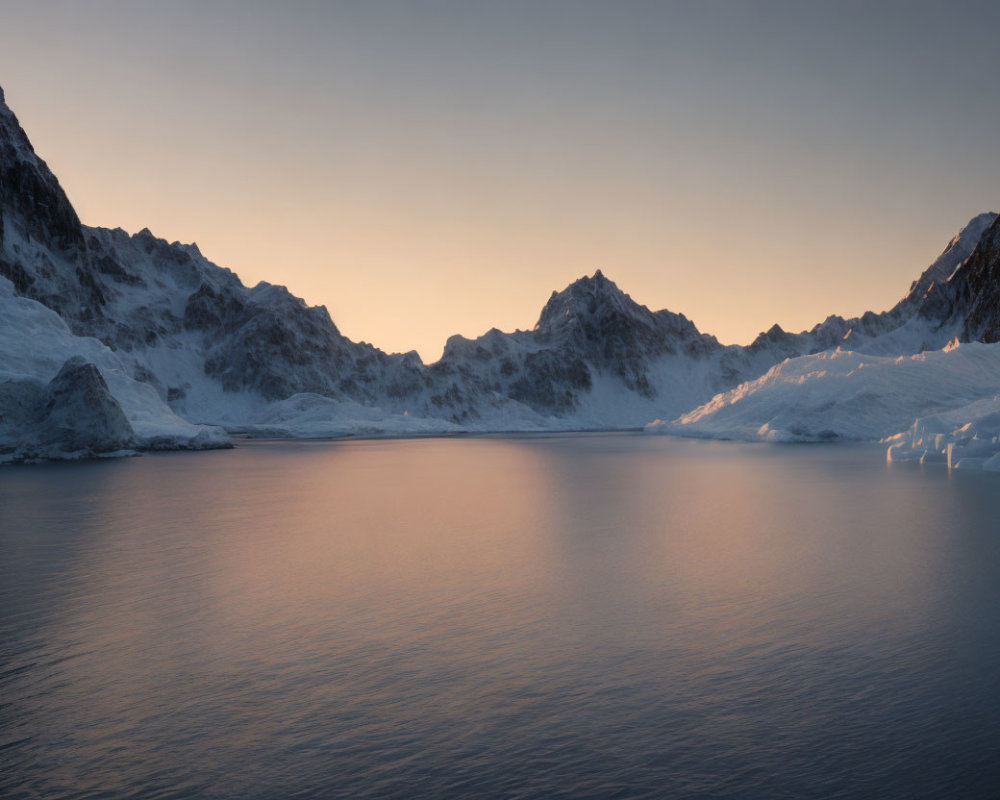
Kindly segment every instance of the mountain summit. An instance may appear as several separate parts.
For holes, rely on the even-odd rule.
[[[0,275],[9,279],[19,291],[64,312],[71,312],[80,307],[100,305],[101,299],[90,278],[91,265],[88,259],[80,220],[55,176],[37,155],[13,112],[7,106],[0,88],[0,249]],[[52,263],[52,256],[70,262],[62,270]]]

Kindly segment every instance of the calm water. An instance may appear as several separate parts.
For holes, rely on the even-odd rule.
[[[880,448],[843,446],[759,446],[610,435],[253,445],[235,451],[0,469],[0,797],[272,798],[998,797],[1000,789],[1000,477],[884,463]]]

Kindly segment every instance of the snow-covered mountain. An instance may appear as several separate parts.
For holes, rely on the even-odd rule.
[[[196,246],[165,242],[145,230],[137,234],[82,225],[54,175],[37,156],[12,112],[0,102],[0,274],[10,280],[16,293],[55,310],[75,335],[95,337],[116,353],[131,377],[154,388],[173,411],[186,419],[250,432],[328,434],[469,429],[493,430],[639,426],[654,416],[681,411],[771,364],[767,357],[733,358],[739,348],[724,348],[681,315],[652,311],[634,302],[599,272],[550,297],[534,330],[505,334],[494,330],[474,341],[452,337],[440,362],[426,367],[414,353],[393,355],[343,337],[323,307],[310,308],[283,288],[263,283],[248,289],[233,273],[206,260]]]
[[[655,409],[680,411],[724,385],[724,357],[731,352],[713,337],[700,332],[685,316],[667,311],[654,312],[634,301],[599,271],[594,276],[581,278],[560,292],[553,292],[533,330],[507,334],[494,329],[473,341],[456,335],[447,342],[441,361],[429,368],[434,375],[447,375],[463,386],[479,386],[524,405],[540,415],[554,417],[576,427],[620,427],[641,425]]]
[[[911,285],[908,291],[892,309],[878,313],[869,311],[860,317],[848,319],[833,315],[810,330],[796,334],[783,332],[778,325],[760,335],[750,347],[762,346],[782,351],[788,357],[811,354],[837,347],[872,354],[911,354],[944,347],[951,338],[964,335],[964,317],[955,301],[957,294],[950,279],[975,249],[986,231],[997,218],[996,213],[983,213],[973,218],[951,241],[940,255]],[[976,335],[965,339],[976,340]]]
[[[342,336],[324,307],[309,307],[285,288],[264,283],[246,288],[235,274],[208,261],[194,244],[169,243],[144,230],[136,234],[82,225],[56,178],[37,155],[0,92],[0,342],[6,349],[0,352],[0,452],[11,458],[54,452],[89,452],[51,444],[71,440],[64,420],[76,414],[81,430],[106,430],[108,442],[132,447],[221,445],[225,440],[214,427],[260,435],[311,436],[639,427],[653,419],[673,419],[748,381],[755,381],[785,359],[812,355],[838,346],[873,355],[896,356],[941,348],[950,338],[994,340],[999,337],[995,214],[973,218],[892,310],[848,320],[832,316],[809,331],[793,334],[774,326],[748,346],[724,346],[681,314],[651,310],[630,298],[600,272],[551,295],[533,330],[504,333],[495,329],[474,340],[451,337],[439,362],[425,366],[415,353],[391,354]],[[109,410],[89,429],[83,403],[59,422],[61,433],[53,439],[54,417],[41,413],[53,396],[49,382],[86,381],[92,395],[102,394],[97,375],[133,430],[128,434]],[[44,332],[34,344],[19,345],[33,330]],[[92,453],[108,449],[92,436]],[[13,384],[32,380],[31,390]]]
[[[323,307],[310,308],[283,288],[263,283],[247,289],[235,274],[206,260],[195,245],[170,244],[145,230],[137,234],[82,225],[54,175],[37,155],[0,92],[0,275],[12,284],[13,294],[0,296],[5,303],[14,295],[33,300],[57,313],[72,335],[96,338],[115,353],[128,376],[153,388],[166,405],[188,418],[240,427],[274,416],[269,404],[305,392],[324,397],[330,409],[340,402],[350,407],[388,401],[392,410],[405,411],[404,398],[433,397],[430,374],[414,354],[390,355],[342,336]],[[444,399],[440,405],[453,415],[466,410]],[[12,329],[14,318],[5,314],[5,326]]]
[[[946,459],[950,465],[980,466],[1000,470],[1000,270],[1000,217],[985,215],[975,218],[944,254],[917,282],[896,308],[880,317],[884,327],[851,350],[841,347],[816,354],[786,359],[756,380],[741,384],[671,421],[659,420],[646,428],[650,431],[670,434],[773,441],[814,441],[836,439],[889,439],[892,458]],[[942,348],[939,343],[946,337],[952,337]],[[955,256],[966,256],[955,266]]]

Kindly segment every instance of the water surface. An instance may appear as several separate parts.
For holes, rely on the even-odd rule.
[[[884,463],[880,449],[862,446],[774,446],[688,441],[636,435],[251,444],[229,452],[160,455],[113,461],[0,469],[0,797],[233,798],[996,797],[1000,782],[1000,477]]]

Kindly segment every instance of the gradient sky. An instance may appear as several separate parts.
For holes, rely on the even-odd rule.
[[[746,342],[775,322],[792,331],[810,327],[830,313],[849,315],[889,307],[968,219],[983,210],[1000,210],[1000,4],[993,2],[547,2],[543,0],[352,2],[19,2],[0,1],[0,84],[38,151],[56,172],[84,222],[197,242],[207,257],[236,271],[249,286],[266,279],[328,309],[343,333],[393,351],[417,349],[426,361],[437,359],[448,335],[531,327],[551,291],[599,268],[642,304],[682,312],[725,342]]]

